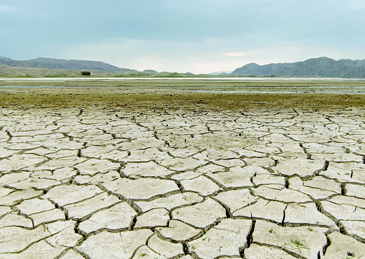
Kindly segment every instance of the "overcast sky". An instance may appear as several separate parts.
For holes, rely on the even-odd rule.
[[[153,69],[160,71],[172,71],[202,73],[221,71],[231,71],[248,63],[254,62],[260,64],[301,61],[311,58],[325,56],[337,59],[347,58],[354,59],[365,59],[365,0],[104,0],[64,0],[60,1],[38,0],[0,0],[0,56],[21,60],[42,57],[73,59],[100,60],[120,67],[131,68],[140,70]]]

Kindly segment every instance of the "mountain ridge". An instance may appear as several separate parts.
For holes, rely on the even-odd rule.
[[[235,76],[266,76],[289,77],[328,77],[351,78],[365,78],[365,60],[361,60],[341,59],[337,61],[327,57],[319,57],[297,62],[289,63],[274,63],[263,65],[259,65],[255,63],[250,63],[234,70],[230,75]]]
[[[104,71],[115,72],[119,71],[123,72],[136,71],[136,70],[125,68],[120,68],[101,61],[77,60],[72,59],[70,60],[63,59],[47,58],[39,57],[34,59],[24,60],[15,60],[5,57],[0,57],[0,65],[6,65],[12,67],[19,67],[38,68],[55,69],[78,70],[91,70]]]
[[[263,65],[259,65],[255,63],[250,63],[236,69],[231,73],[215,73],[207,74],[213,76],[217,75],[224,76],[257,76],[294,77],[326,77],[349,78],[365,78],[365,60],[358,60],[344,59],[336,60],[326,57],[319,57],[297,62],[289,63],[274,63]],[[120,72],[133,73],[138,72],[137,70],[125,68],[120,68],[101,61],[79,60],[72,59],[68,60],[64,59],[47,58],[41,57],[28,60],[15,60],[5,57],[0,57],[0,65],[3,65],[16,68],[34,68],[66,70],[85,70],[105,72]],[[157,74],[158,72],[150,69],[140,73],[149,74]]]

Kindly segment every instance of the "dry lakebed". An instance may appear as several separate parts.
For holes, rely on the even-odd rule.
[[[71,259],[94,258],[112,259],[145,258],[217,259],[240,258],[252,259],[275,258],[346,259],[365,258],[365,100],[364,81],[348,80],[218,80],[144,80],[70,79],[36,80],[1,79],[0,86],[0,259],[49,258]]]

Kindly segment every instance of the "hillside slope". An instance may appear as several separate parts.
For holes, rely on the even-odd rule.
[[[70,60],[47,58],[39,58],[27,60],[22,61],[14,60],[4,57],[0,57],[0,65],[6,65],[12,67],[20,67],[39,68],[54,69],[77,70],[88,70],[111,71],[135,71],[131,69],[121,68],[103,62],[97,61],[75,60]]]
[[[251,63],[246,65],[233,71],[230,75],[239,76],[268,76],[291,77],[329,77],[352,78],[365,78],[365,60],[358,60],[342,59],[337,61],[326,57],[320,57],[307,60],[302,62],[269,64],[260,66],[259,64]]]

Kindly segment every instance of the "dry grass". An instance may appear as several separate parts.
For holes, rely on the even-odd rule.
[[[365,108],[365,95],[345,94],[288,94],[272,93],[268,94],[262,93],[210,93],[187,91],[183,92],[172,89],[168,90],[161,89],[155,90],[114,88],[67,88],[45,89],[0,89],[0,106],[3,108],[17,108],[21,109],[38,108],[109,108],[131,110],[177,110],[182,109],[203,111],[203,110],[226,111],[224,110],[246,111],[250,109],[270,110],[281,109],[303,109],[310,110],[340,108],[354,107]]]
[[[87,79],[75,81],[60,78],[55,81],[43,81],[35,79],[28,81],[18,81],[10,79],[0,80],[0,86],[28,86],[32,88],[18,88],[10,87],[0,88],[0,107],[7,108],[18,108],[22,109],[35,108],[106,108],[136,110],[176,110],[180,109],[199,110],[209,110],[222,111],[226,110],[245,111],[249,109],[271,110],[290,109],[306,109],[310,110],[355,107],[361,108],[365,107],[365,94],[354,94],[358,91],[364,91],[365,80],[327,80],[267,79],[263,80],[249,79],[242,81],[230,81],[224,78],[215,80],[197,79],[193,80],[159,79],[151,80],[141,79],[129,80]],[[342,88],[343,94],[333,94],[333,86]],[[290,90],[290,94],[279,93]],[[352,91],[353,94],[345,94]]]

